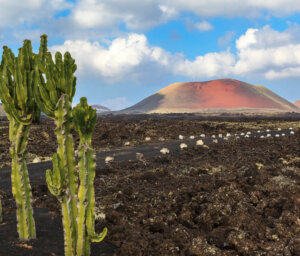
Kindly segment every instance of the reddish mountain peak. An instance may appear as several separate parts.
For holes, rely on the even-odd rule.
[[[300,100],[298,100],[293,103],[293,104],[299,108],[300,108]]]
[[[127,110],[150,112],[182,112],[223,111],[232,111],[245,109],[280,110],[290,111],[295,110],[295,106],[277,95],[263,86],[257,86],[234,79],[220,79],[201,82],[188,82],[172,84],[160,90],[156,93],[147,98],[128,109]]]

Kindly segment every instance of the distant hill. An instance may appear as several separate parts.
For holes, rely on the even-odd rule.
[[[298,100],[293,103],[293,104],[299,108],[300,108],[300,100]]]
[[[97,113],[109,112],[112,111],[112,110],[102,105],[98,104],[94,104],[90,106],[92,106],[92,108],[96,109]]]
[[[283,111],[287,112],[300,110],[296,106],[276,94],[263,86],[259,85],[254,85],[233,79],[220,79],[203,82],[189,82],[172,84],[162,89],[134,105],[121,111],[115,113],[183,113],[204,112],[208,113],[219,112],[272,112]]]

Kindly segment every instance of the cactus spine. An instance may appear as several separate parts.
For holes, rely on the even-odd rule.
[[[11,143],[10,150],[10,155],[12,159],[12,172],[11,176],[12,184],[12,191],[16,201],[17,211],[17,228],[20,239],[27,240],[36,238],[35,223],[33,218],[32,199],[31,189],[26,162],[26,158],[27,152],[26,148],[28,140],[30,124],[33,122],[38,122],[40,115],[40,111],[35,102],[33,96],[33,87],[35,79],[34,72],[34,66],[35,56],[32,52],[31,42],[28,40],[24,40],[23,47],[19,49],[19,53],[16,58],[12,52],[8,47],[3,47],[3,53],[0,71],[0,98],[9,120],[9,138]]]
[[[94,213],[95,203],[94,182],[96,161],[95,157],[95,153],[92,147],[91,142],[92,133],[95,127],[97,118],[96,111],[87,105],[87,99],[84,97],[80,99],[80,103],[73,110],[73,122],[75,130],[79,133],[80,141],[78,151],[78,166],[80,183],[78,193],[78,205],[77,228],[78,233],[77,244],[77,255],[79,256],[83,255],[86,256],[90,255],[90,242],[99,242],[103,240],[107,233],[107,229],[105,227],[102,233],[96,235],[95,228],[95,222]]]

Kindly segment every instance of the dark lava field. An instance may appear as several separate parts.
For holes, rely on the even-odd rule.
[[[100,116],[93,137],[93,145],[97,152],[101,152],[149,144],[158,143],[162,149],[165,143],[178,140],[179,134],[187,138],[194,135],[194,146],[170,148],[170,154],[158,154],[149,158],[141,156],[137,158],[115,161],[97,166],[95,182],[96,204],[96,230],[101,231],[104,227],[108,227],[108,234],[104,241],[92,246],[92,255],[170,256],[175,255],[195,256],[230,255],[267,255],[300,256],[300,117],[291,115],[272,117],[250,116],[232,116],[206,117],[194,115],[183,115],[115,116]],[[0,225],[0,255],[63,255],[63,239],[60,206],[56,198],[48,191],[41,162],[29,167],[29,173],[35,172],[38,178],[31,180],[38,239],[27,242],[19,241],[17,237],[15,214],[15,206],[9,182],[0,187],[4,214],[3,221]],[[33,161],[37,162],[50,160],[57,147],[53,121],[43,119],[40,124],[32,126],[28,148],[28,163]],[[4,175],[10,167],[8,131],[8,122],[3,119],[0,124],[0,179],[4,179]],[[228,133],[232,135],[226,140],[219,140],[218,143],[208,142],[203,146],[195,146],[201,134],[205,134],[205,138],[220,134],[224,136]],[[281,135],[261,138],[258,132],[268,129]],[[250,132],[253,136],[248,138],[239,134]],[[75,142],[78,143],[78,136],[74,133]]]

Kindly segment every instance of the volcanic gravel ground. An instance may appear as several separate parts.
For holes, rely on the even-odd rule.
[[[106,166],[98,166],[95,181],[96,203],[96,230],[101,231],[104,227],[108,227],[108,234],[103,243],[93,244],[92,255],[230,255],[300,255],[300,132],[296,131],[295,135],[276,138],[244,138],[216,144],[209,144],[208,148],[197,146],[150,158],[131,161],[113,162]],[[32,183],[38,237],[35,241],[21,242],[17,239],[14,202],[9,190],[0,190],[3,200],[4,220],[0,227],[0,255],[63,255],[63,237],[61,224],[60,207],[56,199],[49,192],[42,178]],[[113,136],[118,142],[126,127]],[[236,130],[247,125],[247,123],[236,123]],[[209,127],[210,133],[218,134],[220,130]],[[281,122],[279,127],[288,126],[292,123]],[[94,145],[102,143],[94,139]],[[131,135],[125,139],[137,138]],[[177,131],[174,127],[174,136]],[[207,130],[199,133],[207,133]]]

